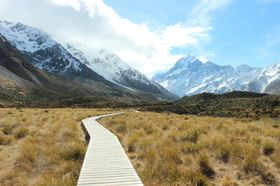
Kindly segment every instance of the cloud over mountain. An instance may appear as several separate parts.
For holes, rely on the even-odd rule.
[[[210,27],[188,26],[183,23],[178,23],[171,25],[166,25],[159,28],[152,28],[144,23],[140,24],[135,23],[128,19],[120,16],[115,10],[105,4],[103,0],[20,0],[2,0],[0,3],[0,16],[4,19],[15,21],[19,21],[45,30],[52,35],[58,40],[71,40],[71,42],[79,42],[86,43],[91,47],[102,48],[111,50],[115,52],[125,61],[139,70],[149,74],[157,69],[162,69],[165,65],[170,65],[182,56],[171,54],[171,50],[177,47],[192,46],[197,45],[200,40],[206,39],[211,28]],[[23,12],[20,16],[14,12]]]

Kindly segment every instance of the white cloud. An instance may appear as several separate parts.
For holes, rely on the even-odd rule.
[[[57,39],[62,40],[68,40],[72,42],[81,42],[85,43],[91,47],[109,49],[115,52],[124,60],[137,69],[147,74],[168,67],[181,57],[181,55],[172,55],[170,51],[175,47],[196,46],[199,42],[208,38],[208,33],[211,29],[211,27],[194,26],[190,27],[180,23],[173,25],[167,25],[154,31],[145,24],[137,24],[127,19],[120,16],[110,7],[105,4],[103,0],[1,0],[0,5],[0,18],[16,22],[18,21],[29,25],[37,27],[49,33]]]
[[[207,37],[208,35],[208,30],[209,32],[212,28],[211,27],[207,27],[207,28],[197,26],[193,27],[186,27],[180,23],[179,23],[174,25],[166,27],[161,36],[165,44],[176,47],[184,46],[189,44],[192,45],[196,45],[198,40],[196,39],[202,37]]]
[[[78,0],[50,0],[57,5],[64,6],[69,6],[73,8],[74,8],[74,9],[79,11],[80,9],[80,1]]]
[[[201,55],[197,57],[198,59],[204,63],[207,62],[211,61],[211,62],[215,61],[215,54],[212,52],[208,52],[206,53]]]
[[[231,4],[234,0],[200,0],[198,4],[196,5],[191,13],[192,21],[190,22],[194,25],[204,26],[208,26],[211,24],[212,18],[211,13],[213,13],[213,12],[226,7]]]
[[[208,31],[213,30],[212,25],[213,14],[217,11],[225,8],[235,1],[236,0],[199,0],[198,2],[193,9],[190,14],[188,25],[192,25],[194,27],[203,28],[207,28]],[[204,49],[204,43],[199,43],[196,48],[197,48],[197,53],[195,54],[202,62],[213,61],[215,60],[215,53],[212,51],[208,51]],[[211,39],[211,35],[207,32],[202,33],[207,35],[205,35],[204,39],[205,37],[204,42],[205,40],[207,45],[208,44],[212,38]]]

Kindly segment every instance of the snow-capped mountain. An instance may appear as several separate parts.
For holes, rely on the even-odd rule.
[[[54,40],[46,33],[38,29],[24,25],[20,23],[13,23],[4,21],[0,21],[0,33],[13,45],[31,62],[37,67],[45,71],[61,76],[73,79],[82,78],[105,82],[105,80],[99,75],[90,69],[73,56],[60,44]]]
[[[159,100],[172,100],[176,97],[159,85],[147,79],[144,75],[130,67],[119,58],[118,56],[111,52],[103,50],[94,51],[89,49],[85,50],[79,50],[69,46],[67,48],[62,45],[53,39],[46,33],[38,29],[18,23],[13,23],[4,21],[0,21],[0,33],[30,62],[39,68],[50,73],[61,76],[68,79],[77,81],[80,83],[98,88],[102,87],[111,91],[113,91],[138,95],[147,94],[148,97],[155,97]]]
[[[66,47],[70,53],[86,65],[97,73],[102,76],[109,81],[129,89],[136,90],[146,91],[154,93],[159,93],[163,92],[168,93],[162,87],[150,80],[144,75],[131,67],[126,63],[118,56],[114,53],[110,51],[102,49],[93,49],[89,47],[84,46],[81,44],[66,44]],[[72,46],[75,45],[75,47]]]
[[[191,95],[205,92],[220,93],[228,92],[233,91],[245,91],[264,92],[265,88],[273,81],[276,79],[279,79],[280,74],[279,69],[277,70],[278,65],[273,66],[266,69],[257,68],[253,68],[247,65],[243,65],[235,67],[229,66],[222,66],[209,62],[204,63],[199,60],[193,56],[189,56],[179,60],[171,69],[164,73],[157,74],[152,79],[167,89],[172,92],[180,96]]]
[[[280,94],[280,63],[273,65],[264,70],[264,71],[260,79],[265,80],[266,83],[263,89],[264,92],[269,93],[275,94]]]
[[[268,86],[272,84],[278,80],[280,80],[280,63],[268,67],[268,68],[263,69],[262,73],[260,75],[257,79],[252,82],[257,83],[258,83],[260,92],[264,92],[267,87]]]

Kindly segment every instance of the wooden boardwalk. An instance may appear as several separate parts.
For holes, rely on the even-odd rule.
[[[88,133],[90,138],[87,150],[77,185],[80,186],[88,185],[111,186],[143,186],[142,182],[137,174],[125,152],[116,136],[99,124],[96,120],[101,118],[116,115],[122,113],[116,113],[118,114],[113,114],[96,117],[89,118],[82,121],[83,126],[84,126]]]

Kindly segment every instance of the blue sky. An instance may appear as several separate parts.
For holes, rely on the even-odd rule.
[[[171,67],[181,58],[190,54],[195,56],[204,61],[210,60],[218,64],[236,66],[242,64],[247,64],[252,66],[265,67],[280,61],[280,0],[0,0],[0,19],[4,20],[23,23],[43,30],[59,41],[83,44],[88,50],[103,49],[111,50],[131,66],[149,76],[159,71],[165,70]]]
[[[235,66],[241,64],[248,64],[252,66],[256,66],[263,67],[280,61],[280,0],[233,0],[222,8],[212,11],[207,15],[209,18],[208,25],[198,25],[201,26],[209,26],[213,27],[209,34],[208,42],[202,41],[196,46],[184,46],[172,49],[172,53],[178,53],[182,55],[186,55],[190,53],[196,55],[209,55],[208,58],[219,64],[230,64]],[[202,1],[178,0],[155,0],[151,1],[137,0],[105,0],[106,4],[111,7],[120,15],[137,23],[145,23],[154,28],[166,25],[171,25],[180,22],[187,25],[192,24],[192,15],[193,9]]]

